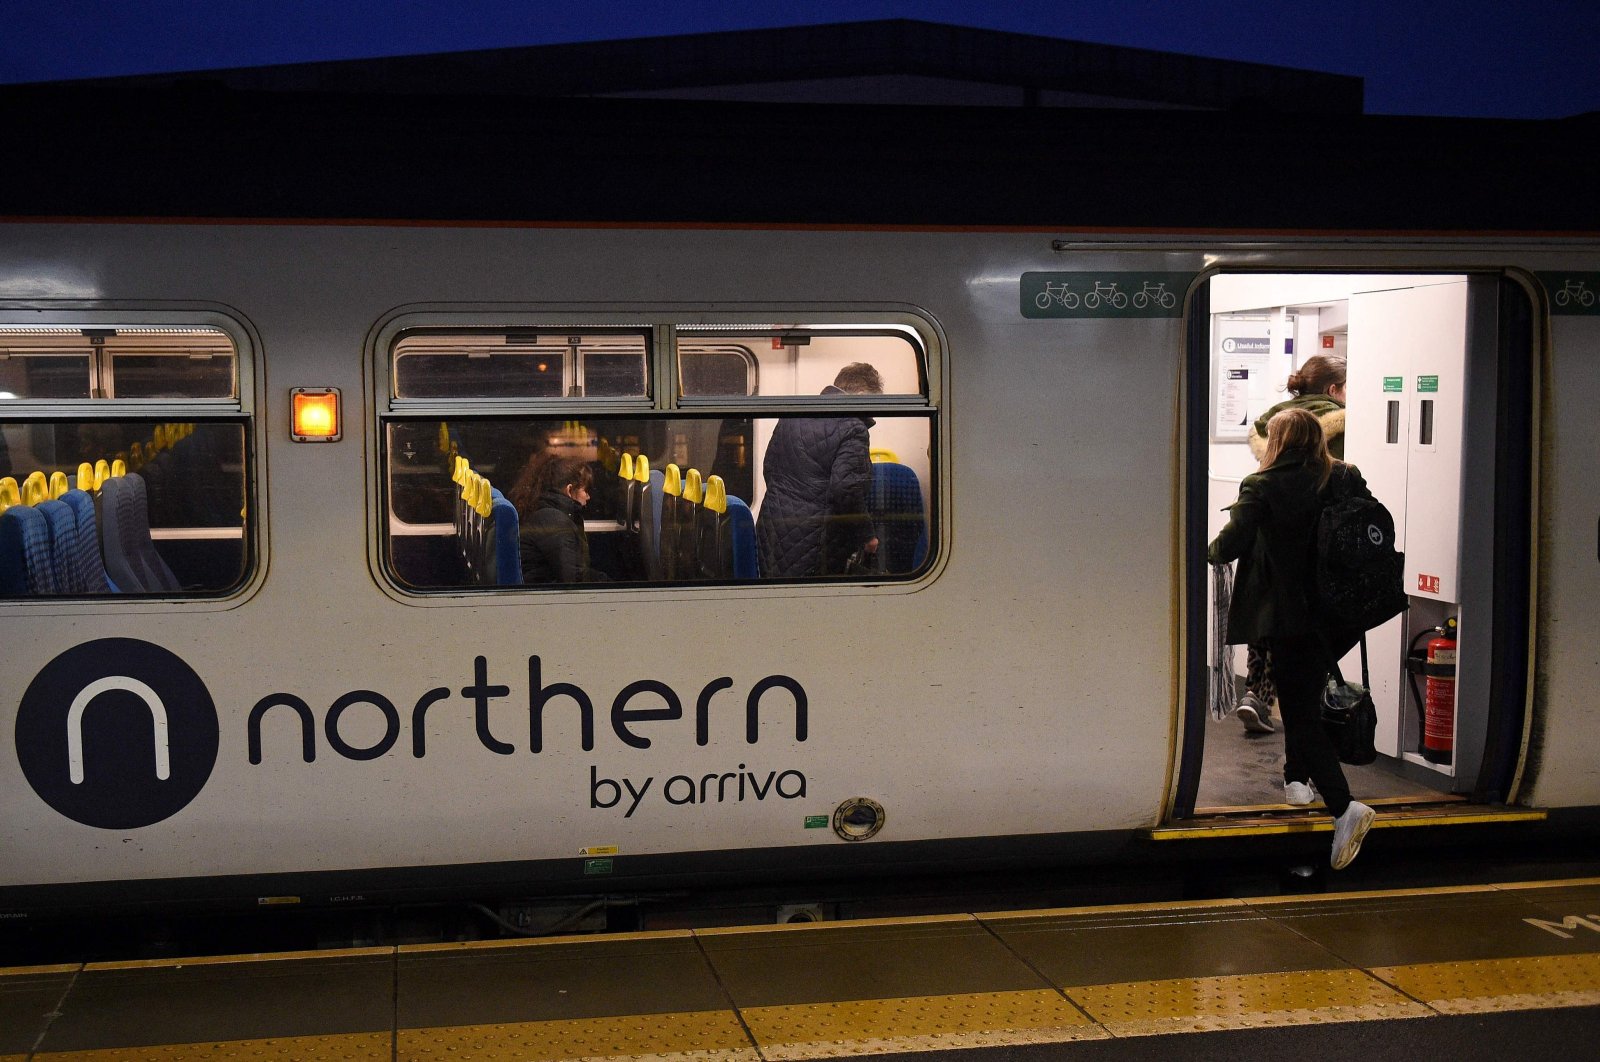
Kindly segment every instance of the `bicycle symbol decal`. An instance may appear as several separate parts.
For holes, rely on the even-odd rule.
[[[1600,272],[1540,272],[1538,276],[1549,296],[1549,312],[1553,315],[1567,315],[1600,316]]]
[[[1586,308],[1592,307],[1596,300],[1596,292],[1588,289],[1584,280],[1567,279],[1560,290],[1556,291],[1553,297],[1555,305],[1565,307],[1575,299],[1579,306]]]
[[[1180,317],[1184,293],[1194,278],[1192,273],[1146,272],[1091,273],[1087,272],[1028,272],[1021,276],[1021,311],[1025,318],[1091,318]]]

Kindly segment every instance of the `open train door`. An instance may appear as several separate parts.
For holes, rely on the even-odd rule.
[[[1211,580],[1205,553],[1244,477],[1258,465],[1246,442],[1251,423],[1287,397],[1285,379],[1315,353],[1346,358],[1345,458],[1360,468],[1374,494],[1393,513],[1405,555],[1409,612],[1368,633],[1371,687],[1379,715],[1378,764],[1346,769],[1355,795],[1383,811],[1422,807],[1467,809],[1516,801],[1529,719],[1536,350],[1532,301],[1525,287],[1505,275],[1485,273],[1223,273],[1214,274],[1196,290],[1188,311],[1185,385],[1184,696],[1167,826],[1194,825],[1255,812],[1281,801],[1282,733],[1246,736],[1237,718],[1212,720],[1206,706]],[[1416,661],[1433,628],[1450,626],[1459,643],[1453,706],[1425,720],[1426,679]],[[1347,678],[1361,674],[1358,652],[1342,665]],[[1446,714],[1450,740],[1437,739]],[[1236,648],[1241,683],[1245,649]]]

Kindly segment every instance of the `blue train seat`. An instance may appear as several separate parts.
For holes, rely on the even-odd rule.
[[[915,472],[907,466],[893,461],[877,461],[872,464],[872,481],[869,491],[868,508],[883,554],[884,572],[903,573],[916,570],[926,560],[928,532],[919,480]]]
[[[491,511],[487,524],[487,538],[489,545],[489,553],[485,567],[485,585],[519,585],[522,579],[519,530],[520,522],[515,506],[498,491],[494,489]]]
[[[145,590],[153,592],[168,592],[180,590],[181,585],[154,545],[148,520],[148,503],[144,481],[138,473],[129,473],[120,478],[129,484],[128,493],[132,501],[127,508],[129,522],[124,531],[124,545],[132,549],[134,562],[142,574]]]
[[[55,575],[56,593],[69,594],[82,593],[87,580],[87,573],[83,571],[80,554],[77,518],[71,506],[59,500],[47,500],[39,503],[35,508],[45,520],[50,536],[50,559]]]
[[[640,501],[641,524],[640,545],[646,577],[652,580],[662,580],[661,543],[662,500],[665,475],[660,469],[650,469],[646,466],[648,481],[644,483]]]
[[[45,517],[33,506],[14,505],[0,512],[0,595],[16,597],[59,593],[51,551],[50,531]]]
[[[109,582],[100,551],[100,542],[94,501],[88,492],[82,489],[73,489],[65,493],[60,500],[72,508],[77,522],[77,548],[83,580],[82,593],[103,593],[116,591],[116,587]]]
[[[105,479],[100,490],[99,527],[102,557],[109,579],[123,592],[143,592],[151,588],[146,586],[144,573],[137,559],[138,553],[132,542],[132,509],[135,504],[132,487],[125,476]]]

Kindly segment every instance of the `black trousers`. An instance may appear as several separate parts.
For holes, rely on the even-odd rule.
[[[1351,800],[1349,788],[1333,745],[1322,727],[1320,713],[1321,695],[1328,679],[1327,651],[1317,638],[1308,636],[1275,637],[1271,644],[1271,667],[1277,690],[1285,740],[1286,759],[1284,773],[1286,781],[1310,781],[1314,783],[1329,811],[1336,817],[1345,811]]]

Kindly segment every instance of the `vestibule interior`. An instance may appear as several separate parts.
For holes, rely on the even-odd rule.
[[[1471,793],[1483,764],[1490,713],[1490,651],[1493,629],[1495,417],[1500,359],[1495,326],[1496,278],[1441,275],[1223,274],[1210,281],[1209,410],[1205,454],[1208,539],[1221,530],[1242,478],[1259,466],[1247,440],[1252,424],[1270,408],[1292,397],[1285,380],[1315,354],[1343,356],[1347,367],[1344,455],[1393,515],[1404,565],[1410,610],[1367,634],[1370,688],[1378,712],[1377,763],[1345,771],[1358,798],[1422,798]],[[1247,734],[1237,717],[1206,721],[1203,766],[1196,808],[1270,804],[1282,801],[1282,719],[1274,706],[1275,734]],[[1457,624],[1457,670],[1437,668],[1431,694],[1421,663],[1433,628]],[[1346,679],[1360,681],[1360,651],[1340,662]],[[1237,646],[1234,659],[1241,691],[1246,661],[1245,646]]]

